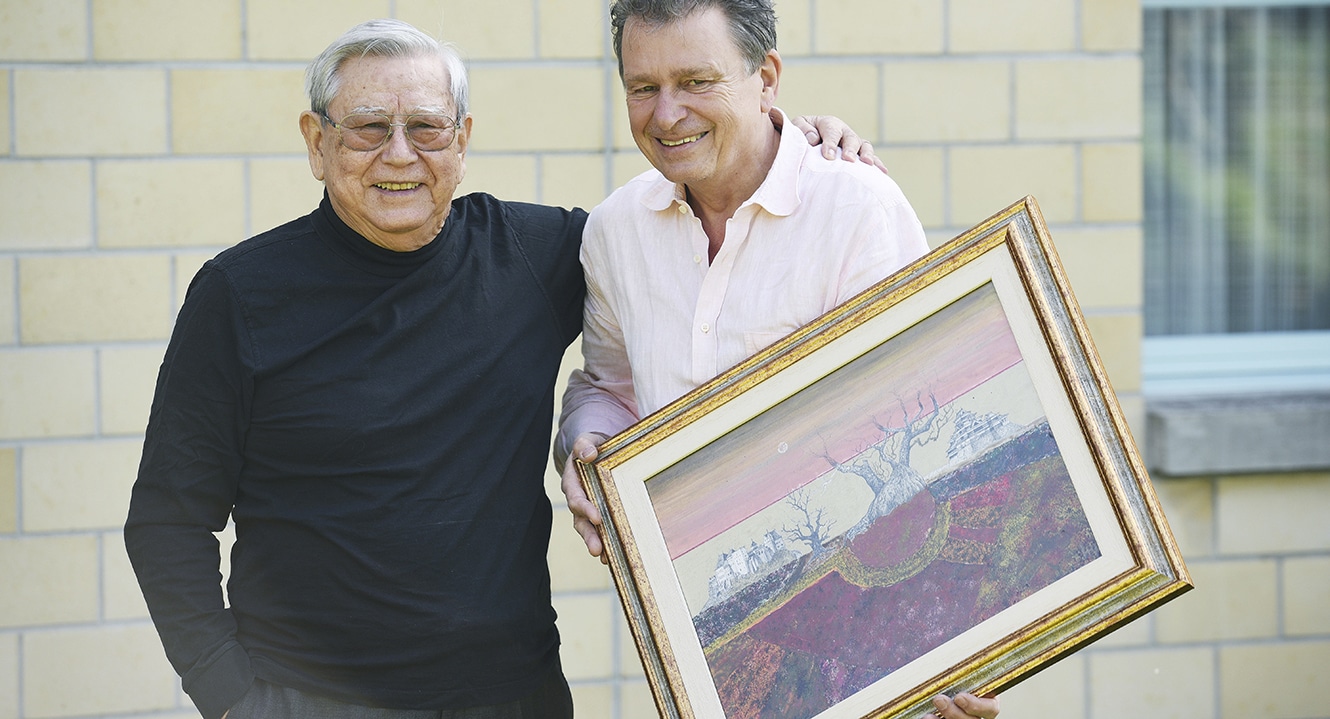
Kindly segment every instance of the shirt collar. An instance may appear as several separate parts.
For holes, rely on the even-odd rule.
[[[776,111],[783,121],[777,155],[763,182],[756,191],[744,204],[757,204],[769,213],[778,216],[786,216],[793,213],[799,202],[798,176],[807,152],[807,138],[790,120],[786,114],[777,107]],[[643,194],[642,202],[650,210],[663,211],[679,204],[687,204],[685,186],[671,182],[656,172],[654,185]]]

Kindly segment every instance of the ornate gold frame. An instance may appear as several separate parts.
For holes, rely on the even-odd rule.
[[[1092,641],[1191,588],[1190,579],[1058,259],[1035,200],[1029,196],[606,442],[596,462],[579,466],[585,486],[605,518],[603,534],[613,576],[661,716],[682,719],[723,716],[705,681],[698,681],[698,637],[670,615],[682,596],[672,569],[652,547],[659,530],[650,511],[641,511],[646,480],[828,372],[824,368],[791,373],[807,362],[834,368],[849,362],[867,341],[885,343],[926,312],[939,311],[979,280],[1010,288],[1003,309],[1013,322],[1025,322],[1030,329],[1022,354],[1031,362],[1045,362],[1051,370],[1035,380],[1041,395],[1068,409],[1055,427],[1059,452],[1087,458],[1071,470],[1081,496],[1108,508],[1094,535],[1100,545],[1123,547],[1097,574],[1066,590],[1056,584],[998,614],[1019,614],[995,635],[984,636],[977,627],[898,671],[906,685],[874,684],[817,717],[917,717],[931,710],[930,698],[939,693],[1002,691]],[[895,312],[905,317],[895,325],[884,324]]]

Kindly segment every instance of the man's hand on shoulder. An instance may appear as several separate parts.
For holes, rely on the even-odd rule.
[[[565,496],[568,507],[573,516],[573,528],[580,534],[592,556],[598,556],[603,564],[608,564],[608,559],[604,551],[599,532],[602,519],[596,506],[588,497],[583,487],[576,465],[578,459],[587,462],[592,461],[598,457],[598,443],[603,442],[605,438],[598,435],[584,434],[574,440],[571,451],[562,471],[561,488]]]
[[[887,168],[875,154],[871,143],[859,137],[849,125],[835,116],[821,115],[796,117],[791,120],[807,137],[810,145],[815,146],[821,145],[823,149],[823,156],[830,160],[836,159],[839,147],[841,160],[852,162],[857,160],[877,167],[884,173],[888,172]]]

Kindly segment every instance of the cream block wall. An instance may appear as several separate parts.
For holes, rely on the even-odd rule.
[[[17,464],[17,451],[11,448],[0,449],[0,534],[12,534],[16,532],[18,527]]]
[[[1222,707],[1226,716],[1256,716],[1286,718],[1313,716],[1325,710],[1306,706],[1306,698],[1314,696],[1324,685],[1324,668],[1330,660],[1330,642],[1322,640],[1271,645],[1237,645],[1224,647],[1219,654]]]
[[[17,281],[16,272],[17,264],[12,257],[0,258],[0,346],[6,346],[14,344],[17,340]]]
[[[9,89],[10,83],[9,73],[4,73],[0,78],[0,139],[0,156],[10,154],[10,93]]]
[[[945,24],[946,2],[909,1],[885,2],[878,0],[813,0],[810,4],[812,33],[812,53],[816,55],[934,55],[944,52],[948,39]],[[802,16],[786,15],[788,21],[797,24],[803,21]],[[778,6],[776,11],[783,16],[784,10]]]
[[[57,250],[92,247],[93,205],[88,199],[92,184],[92,164],[89,160],[25,159],[14,158],[0,163],[0,197],[4,198],[6,212],[0,213],[0,252],[7,253],[18,250]]]
[[[8,440],[62,437],[91,437],[95,432],[95,352],[91,349],[22,348],[0,350],[0,436]]]
[[[1157,649],[1152,648],[1098,653],[1089,655],[1088,667],[1090,700],[1085,717],[1151,717],[1159,719],[1182,719],[1186,717],[1231,716],[1222,713],[1213,697],[1216,659],[1209,650],[1197,648]]]
[[[1295,557],[1285,560],[1281,588],[1286,632],[1291,635],[1304,636],[1324,635],[1330,632],[1330,613],[1325,609],[1326,600],[1330,595],[1330,557]]]
[[[19,690],[18,681],[20,666],[18,646],[18,636],[14,634],[0,634],[0,719],[16,719],[19,715]]]
[[[271,68],[260,66],[242,69],[179,69],[170,71],[172,132],[170,140],[174,153],[188,155],[299,153],[305,150],[299,131],[293,132],[298,114],[309,106],[302,91],[303,71],[298,68]]]
[[[1028,0],[1018,3],[985,2],[985,0],[953,0],[947,7],[949,26],[949,50],[956,53],[1023,52],[1064,52],[1076,50],[1076,4],[1059,0]]]
[[[962,59],[943,62],[904,62],[894,65],[884,73],[882,99],[885,137],[896,143],[916,143],[999,142],[1011,139],[1011,63],[989,60]],[[938,88],[947,88],[947,92],[939,92]]]
[[[1140,202],[1129,201],[1129,198],[1140,198],[1143,194],[1142,158],[1140,144],[1133,142],[1107,142],[1100,144],[1087,144],[1082,147],[1081,170],[1082,218],[1088,222],[1119,223],[1136,223],[1142,219],[1142,207]]]
[[[1082,0],[1079,7],[1080,15],[1079,29],[1083,49],[1089,51],[1131,51],[1139,48],[1142,16],[1136,3],[1119,0]]]
[[[15,146],[17,154],[25,156],[63,156],[160,155],[167,151],[167,76],[159,69],[122,69],[102,66],[93,68],[18,70],[14,71],[15,123]],[[96,114],[91,124],[88,112]],[[71,108],[88,108],[72,112]]]
[[[171,322],[169,256],[103,254],[94,256],[36,256],[19,259],[19,305],[20,339],[25,344],[37,345],[63,343],[164,339],[169,335]]]
[[[185,159],[169,161],[133,159],[98,162],[95,185],[96,222],[99,248],[204,246],[226,246],[235,237],[245,234],[245,162],[237,159]],[[216,214],[216,221],[201,223],[197,218]],[[309,171],[302,163],[303,178],[308,178]]]
[[[86,59],[90,20],[86,13],[86,3],[81,0],[51,0],[47,2],[6,2],[0,6],[0,59],[28,61],[80,61]]]
[[[120,532],[157,370],[174,315],[197,268],[220,249],[308,211],[320,198],[298,131],[303,67],[332,37],[365,18],[394,15],[459,45],[471,65],[474,134],[463,191],[487,191],[507,199],[589,207],[646,167],[627,128],[601,0],[0,0],[0,578],[0,719],[196,716],[160,649],[124,552]],[[785,70],[778,104],[792,113],[837,113],[873,142],[938,244],[1028,193],[1037,196],[1129,422],[1139,429],[1142,237],[1140,8],[1135,0],[776,0]],[[1314,701],[1330,651],[1330,531],[1321,517],[1330,501],[1330,474],[1159,480],[1157,488],[1200,588],[1004,694],[1004,718],[1329,717]],[[652,715],[651,697],[606,570],[584,553],[551,471],[544,479],[557,511],[549,555],[568,675],[583,719],[631,719]]]
[[[23,579],[10,584],[0,599],[0,626],[15,628],[48,624],[76,624],[94,622],[99,618],[98,593],[98,537],[90,533],[73,536],[37,536],[0,539],[0,566],[5,572],[4,576]]]
[[[140,0],[136,2],[99,2],[92,5],[90,23],[94,29],[92,55],[101,61],[135,61],[158,62],[164,60],[237,60],[242,56],[241,7],[234,3],[218,3],[207,0]],[[143,32],[146,27],[154,28],[154,33]]]

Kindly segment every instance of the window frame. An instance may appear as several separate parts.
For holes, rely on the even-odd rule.
[[[1141,357],[1142,391],[1147,404],[1147,460],[1151,468],[1166,474],[1189,475],[1229,472],[1239,473],[1329,468],[1324,431],[1330,424],[1330,331],[1305,331],[1143,336]],[[1295,2],[1275,0],[1141,0],[1141,10],[1225,8],[1262,8],[1330,6],[1330,0]],[[1271,455],[1271,439],[1252,429],[1271,428],[1279,425],[1278,455]]]

